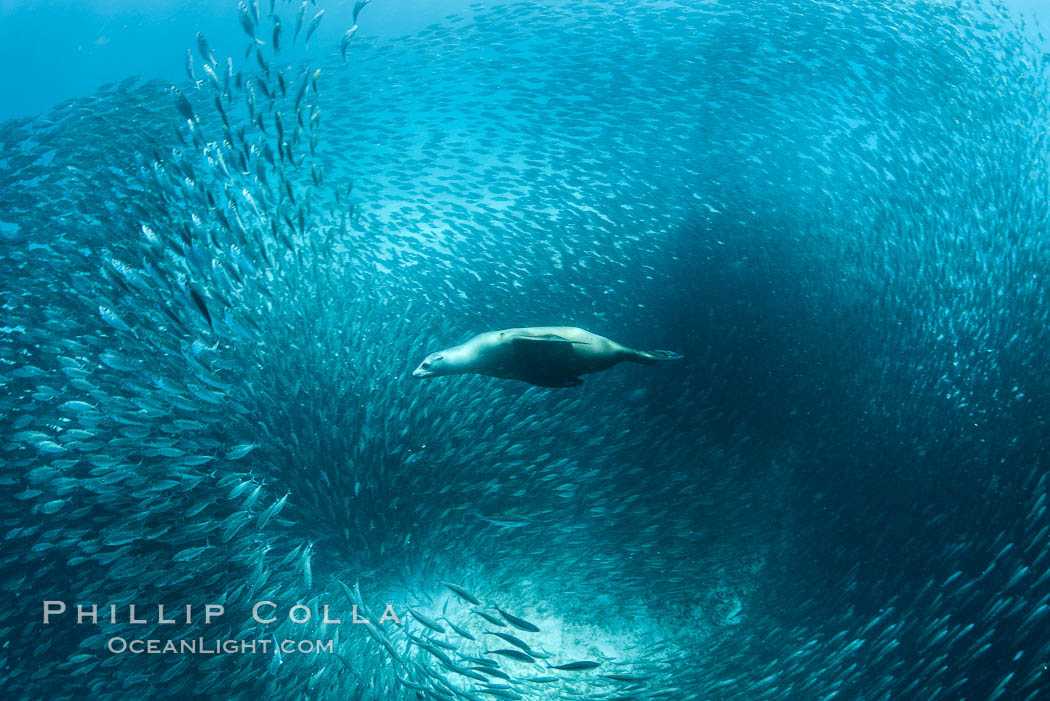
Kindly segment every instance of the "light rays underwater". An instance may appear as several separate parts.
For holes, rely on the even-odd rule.
[[[1046,692],[1050,655],[1047,485],[1048,237],[1047,77],[1044,57],[997,6],[916,2],[602,2],[482,4],[401,40],[370,39],[364,2],[339,45],[312,45],[308,64],[286,58],[332,16],[310,3],[231,4],[230,27],[246,51],[227,59],[202,37],[188,37],[186,83],[174,86],[133,78],[34,118],[0,124],[0,331],[1,531],[0,688],[5,698],[674,699],[1036,699]],[[576,325],[631,345],[679,350],[686,358],[654,368],[620,366],[571,389],[549,390],[468,375],[413,382],[409,373],[426,353],[494,328]],[[105,643],[114,637],[222,640],[333,640],[333,653],[216,655],[110,654]],[[42,624],[44,600],[118,607],[121,616],[78,625],[71,613]],[[222,604],[223,616],[167,627],[148,611]],[[347,622],[353,605],[375,625],[325,625],[323,605]],[[278,603],[277,622],[258,624],[250,611],[260,600]],[[403,626],[377,623],[386,602],[404,616]],[[284,615],[296,603],[315,613],[301,625]],[[147,624],[129,623],[128,605],[146,604]]]

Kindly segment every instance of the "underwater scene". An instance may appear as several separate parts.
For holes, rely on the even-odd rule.
[[[150,36],[159,57],[108,64],[119,78],[85,88],[37,79],[33,91],[6,80],[0,147],[0,691],[2,699],[707,700],[1050,699],[1050,63],[1042,30],[1016,8],[972,0],[606,0],[474,2],[215,0],[207,5],[166,3],[147,27],[115,24],[68,61],[70,74],[135,36]],[[5,42],[36,42],[18,0],[0,3]],[[28,54],[3,68],[14,77],[39,66]],[[49,4],[75,24],[85,3]]]

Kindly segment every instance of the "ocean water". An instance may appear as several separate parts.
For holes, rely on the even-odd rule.
[[[140,8],[71,6],[61,39],[83,13],[118,17],[100,34],[84,19],[82,65],[61,82],[9,91],[0,135],[0,695],[6,698],[627,699],[1044,699],[1050,691],[1050,549],[1048,415],[1050,411],[1048,66],[1041,31],[1012,8],[974,2],[787,2],[330,3],[262,1]],[[650,365],[625,363],[560,389],[472,374],[415,379],[411,372],[429,355],[492,329],[576,325],[635,348],[675,350],[683,359]],[[134,44],[156,36],[156,52],[126,66],[98,52]],[[2,30],[25,43],[35,8],[14,3]],[[89,92],[94,61],[112,82]]]

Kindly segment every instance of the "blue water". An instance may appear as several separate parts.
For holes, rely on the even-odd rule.
[[[41,113],[64,99],[88,95],[103,84],[117,82],[132,75],[175,81],[183,79],[183,56],[198,30],[210,38],[216,51],[226,55],[243,55],[240,29],[236,19],[236,3],[223,0],[159,0],[147,3],[113,0],[101,2],[33,2],[10,0],[0,5],[0,66],[6,97],[0,104],[0,120]],[[369,7],[368,35],[394,37],[413,33],[449,14],[465,10],[469,3],[461,0],[433,3],[420,0],[406,0],[393,3],[379,3]],[[343,30],[351,26],[353,3],[337,3],[327,7],[328,17],[318,31],[318,42],[330,48],[337,45]]]
[[[0,4],[5,92],[0,128],[0,538],[0,670],[4,698],[243,698],[1042,699],[1048,692],[1050,594],[1047,429],[1048,121],[1046,44],[1028,5],[756,2],[368,3],[349,42],[355,3],[277,2],[279,52],[268,0],[243,8],[253,42],[234,3],[70,5]],[[483,331],[575,325],[640,350],[667,349],[685,357],[652,365],[625,363],[555,389],[474,374],[413,379],[412,368]],[[114,650],[114,641],[329,641],[332,649],[146,655]],[[352,606],[375,623],[389,604],[401,623],[350,625]],[[76,622],[75,604],[99,605],[99,621]],[[163,624],[157,607],[195,613]],[[313,612],[307,623],[288,619],[295,604]],[[67,605],[45,626],[46,600]],[[216,621],[204,621],[205,605],[225,606]],[[347,624],[323,623],[324,605]]]

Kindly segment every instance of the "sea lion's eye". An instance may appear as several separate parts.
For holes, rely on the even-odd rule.
[[[438,355],[433,358],[434,361],[438,361],[443,360],[443,356],[442,355]]]

